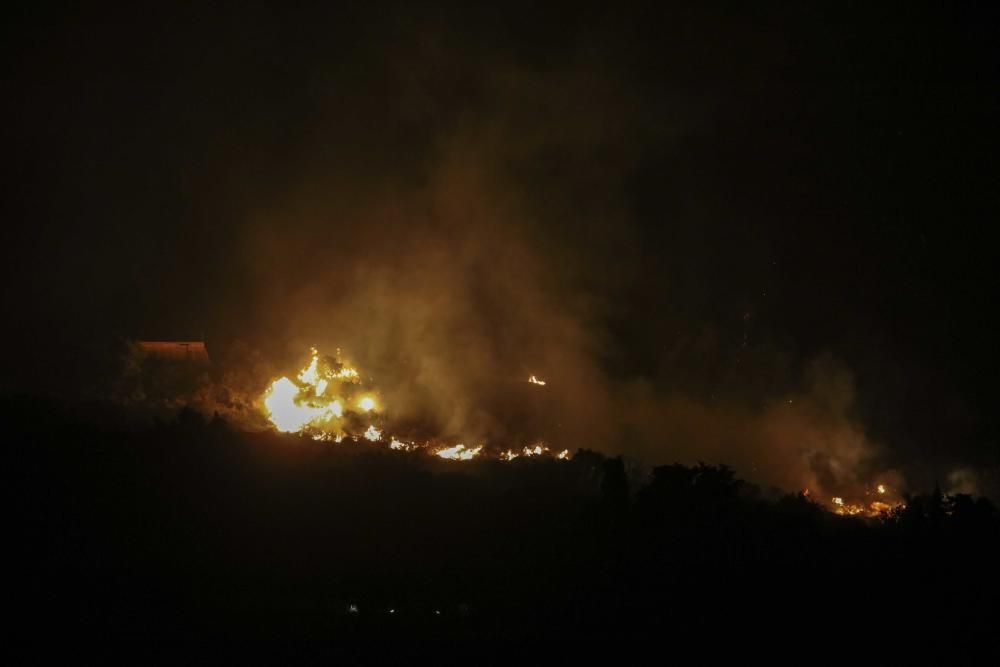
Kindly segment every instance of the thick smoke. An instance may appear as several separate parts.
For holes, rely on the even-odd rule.
[[[666,454],[684,462],[698,460],[729,463],[749,478],[785,489],[807,489],[825,499],[832,495],[856,496],[879,482],[898,494],[906,489],[901,472],[886,468],[883,448],[868,438],[862,425],[853,418],[855,395],[853,379],[846,368],[827,357],[813,360],[805,370],[806,389],[801,393],[769,397],[761,408],[752,408],[744,402],[729,400],[710,405],[681,394],[658,395],[640,383],[627,387],[622,405],[622,420],[634,433],[633,444],[643,457],[655,459]]]
[[[374,110],[389,137],[374,135],[336,110],[329,125],[320,121],[302,159],[289,162],[289,188],[243,202],[237,292],[252,299],[245,331],[289,372],[300,364],[312,344],[329,353],[337,348],[377,386],[393,420],[441,437],[506,444],[541,434],[559,448],[585,447],[636,457],[650,463],[699,460],[730,463],[749,478],[791,489],[807,487],[827,493],[856,489],[871,480],[877,452],[851,414],[855,390],[848,370],[827,359],[778,379],[767,391],[750,396],[736,386],[715,401],[654,378],[641,378],[615,367],[618,342],[608,324],[621,314],[623,290],[646,279],[623,184],[646,139],[661,142],[693,124],[680,112],[653,120],[637,111],[632,95],[593,68],[572,64],[532,69],[487,60],[459,70],[437,49],[406,57],[406,66],[381,73],[399,90],[397,110]],[[657,345],[637,352],[668,376],[672,368]],[[642,303],[627,306],[630,326],[643,327]],[[547,380],[544,390],[524,382],[532,373]],[[391,137],[402,126],[418,134],[419,139]],[[459,90],[441,89],[443,79],[459,81]],[[650,327],[657,327],[659,314],[650,312]]]
[[[17,321],[4,332],[10,358],[0,392],[93,396],[118,370],[115,341],[207,339],[214,373],[180,399],[134,372],[116,384],[115,396],[174,408],[188,396],[241,423],[261,418],[255,403],[269,380],[301,368],[311,346],[346,357],[377,387],[400,428],[464,440],[513,441],[542,437],[563,448],[590,447],[658,463],[676,460],[726,462],[758,481],[836,492],[876,479],[903,487],[882,469],[903,469],[916,488],[997,489],[988,331],[980,319],[992,261],[973,224],[993,186],[980,179],[995,152],[981,139],[993,100],[958,81],[987,66],[959,48],[932,62],[944,86],[959,85],[968,105],[934,94],[911,58],[927,52],[920,40],[885,54],[882,21],[832,29],[824,13],[751,12],[726,20],[716,10],[658,4],[636,14],[613,6],[482,5],[332,4],[308,15],[252,4],[168,9],[157,15],[119,8],[68,15],[26,14],[9,29],[12,82],[5,138],[9,150],[4,307]],[[951,164],[955,179],[931,185],[936,167]],[[980,122],[966,122],[965,107],[982,109]],[[843,50],[845,33],[869,35]],[[549,382],[544,388],[524,382],[532,374]]]

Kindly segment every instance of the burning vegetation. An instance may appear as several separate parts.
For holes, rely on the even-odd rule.
[[[368,444],[400,452],[420,451],[441,459],[456,461],[490,458],[505,461],[545,457],[568,461],[571,457],[569,449],[552,450],[544,441],[512,448],[508,443],[486,443],[446,442],[434,437],[412,439],[393,432],[388,406],[370,379],[365,379],[357,369],[343,358],[339,348],[333,356],[323,355],[315,347],[310,350],[309,362],[293,377],[284,376],[271,380],[260,401],[264,415],[277,432],[298,434],[320,442]],[[828,503],[818,502],[835,514],[843,516],[877,518],[905,507],[900,491],[880,482],[843,495],[832,496]],[[527,383],[544,388],[546,382],[531,374]],[[801,497],[814,500],[808,488],[802,491]]]
[[[366,421],[360,434],[371,439],[370,434],[378,432],[368,417],[376,415],[376,401],[373,395],[366,391],[356,370],[338,359],[321,358],[317,350],[312,348],[310,363],[298,373],[295,380],[285,377],[274,380],[265,392],[263,403],[267,417],[279,432],[304,433],[320,440],[342,438],[349,433],[348,428],[357,426]]]
[[[432,438],[416,441],[392,434],[388,427],[387,408],[375,388],[351,365],[344,361],[339,350],[334,356],[321,355],[317,348],[311,348],[309,363],[293,378],[281,376],[270,383],[261,400],[263,411],[273,427],[280,432],[301,434],[315,440],[339,443],[347,439],[356,442],[367,441],[397,451],[421,450],[439,458],[460,461],[472,460],[483,454],[508,461],[521,457],[552,456],[559,460],[567,460],[570,454],[568,449],[554,453],[542,442],[516,450],[508,448],[503,450],[480,443],[470,447],[464,443],[444,443]],[[547,383],[531,375],[528,383],[543,386]]]

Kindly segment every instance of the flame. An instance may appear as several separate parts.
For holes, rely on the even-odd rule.
[[[278,430],[282,432],[298,432],[310,424],[327,418],[333,411],[328,407],[316,407],[298,402],[300,388],[285,376],[273,382],[265,394],[264,403],[269,418]]]
[[[539,456],[550,453],[550,448],[541,444],[537,444],[533,447],[525,447],[519,452],[509,449],[501,453],[498,457],[502,460],[509,461],[522,457],[532,457]],[[565,449],[554,455],[556,459],[563,460],[568,460],[569,456],[569,450]]]
[[[340,442],[344,433],[344,425],[340,422],[344,416],[344,407],[360,377],[356,370],[338,361],[322,360],[316,348],[310,348],[310,362],[295,376],[296,381],[284,376],[274,380],[264,393],[263,400],[264,409],[268,418],[278,431],[289,433],[306,432],[318,440]],[[377,407],[374,398],[366,395],[359,399],[358,406],[363,412],[371,412]],[[374,426],[370,426],[363,435],[368,438]]]
[[[850,503],[846,503],[842,497],[833,497],[832,500],[833,504],[836,505],[835,513],[842,515],[852,516],[864,513],[866,511],[864,506],[860,504]]]
[[[262,396],[263,410],[275,429],[284,433],[302,433],[318,441],[340,443],[348,436],[355,442],[366,440],[372,443],[388,443],[389,450],[409,452],[419,450],[447,460],[468,461],[485,454],[507,461],[522,458],[552,457],[558,460],[569,460],[570,452],[566,448],[555,454],[542,442],[524,446],[519,450],[509,449],[497,453],[496,449],[487,450],[484,444],[469,448],[462,444],[435,448],[431,443],[405,441],[383,431],[380,414],[385,410],[378,398],[379,394],[362,385],[358,371],[340,361],[338,349],[337,358],[321,357],[316,348],[311,348],[309,362],[293,378],[281,377],[272,381]],[[831,497],[831,510],[838,515],[876,517],[904,505],[886,485],[880,483],[873,486],[879,500],[858,502],[847,501],[841,496]],[[531,375],[528,379],[529,383],[544,386],[545,381]],[[810,489],[804,488],[801,495],[810,497]],[[864,495],[874,493],[869,486]],[[372,423],[375,416],[380,417],[378,423]]]
[[[355,441],[366,440],[373,443],[383,443],[388,440],[389,448],[396,451],[422,450],[441,458],[462,461],[472,460],[485,451],[485,444],[469,448],[462,444],[433,449],[430,444],[405,441],[383,431],[380,423],[373,423],[372,417],[383,410],[376,392],[370,391],[361,392],[360,375],[357,370],[341,362],[338,349],[336,359],[322,356],[316,348],[311,348],[308,363],[293,377],[281,377],[274,380],[263,394],[262,401],[265,414],[278,431],[288,433],[302,433],[318,441],[341,443],[346,436]],[[518,451],[508,449],[498,457],[508,461],[521,456],[534,457],[549,453],[549,448],[541,443],[525,447]],[[545,385],[543,381],[531,375],[531,383]],[[568,449],[557,455],[563,460],[568,457]]]
[[[462,460],[470,460],[476,457],[484,447],[480,445],[471,449],[467,449],[464,444],[458,444],[452,447],[442,449],[434,452],[435,455],[445,459]]]
[[[898,502],[894,504],[881,501],[873,501],[866,505],[863,503],[847,502],[841,497],[832,497],[832,503],[836,506],[834,512],[839,515],[848,516],[855,516],[862,515],[870,517],[876,517],[897,507],[902,507],[903,503]],[[886,493],[884,485],[878,485],[878,491],[881,495]]]
[[[298,378],[302,383],[309,385],[316,385],[319,380],[318,365],[318,352],[314,347],[311,350],[312,357],[309,365],[299,373]]]
[[[261,397],[263,411],[277,431],[285,433],[299,433],[321,442],[341,443],[346,437],[355,442],[387,443],[390,450],[404,452],[419,451],[445,459],[463,461],[489,456],[508,461],[520,458],[552,457],[558,460],[568,460],[570,456],[568,448],[554,453],[543,441],[502,451],[481,444],[471,448],[462,443],[446,446],[432,441],[416,442],[399,437],[383,427],[386,410],[375,388],[362,384],[358,370],[340,361],[340,351],[333,357],[321,355],[314,346],[305,365],[295,374],[274,379]],[[529,383],[545,386],[546,382],[531,374]]]

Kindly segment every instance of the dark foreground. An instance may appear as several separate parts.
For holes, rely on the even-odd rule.
[[[621,461],[582,451],[570,461],[540,460],[453,462],[360,447],[319,445],[299,438],[246,434],[189,416],[167,425],[127,431],[88,426],[41,402],[18,400],[3,403],[8,523],[13,527],[11,584],[14,632],[103,639],[274,638],[419,638],[423,639],[620,638],[661,642],[814,640],[820,646],[879,644],[891,654],[996,649],[1000,520],[993,505],[982,499],[928,495],[912,499],[907,510],[879,521],[833,516],[800,496],[766,497],[723,467],[657,467],[648,482],[632,489]]]

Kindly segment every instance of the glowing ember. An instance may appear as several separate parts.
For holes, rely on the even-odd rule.
[[[891,504],[886,502],[878,501],[874,501],[866,505],[862,503],[847,502],[841,497],[833,497],[831,502],[835,505],[834,512],[839,515],[846,516],[855,516],[862,515],[870,517],[876,517],[897,507],[901,507],[902,503]],[[878,485],[879,493],[884,494],[884,486]]]
[[[842,515],[853,516],[861,514],[865,512],[864,506],[859,504],[843,504],[837,509],[836,513]]]
[[[546,382],[537,378],[535,375],[531,375],[528,380],[528,382],[534,384],[542,386],[546,385]]]
[[[567,460],[569,456],[569,451],[570,450],[566,449],[557,454],[556,458],[562,460]]]
[[[376,408],[376,404],[374,399],[369,396],[365,396],[358,401],[358,405],[363,411],[368,412]]]
[[[883,494],[883,496],[886,492],[886,488],[884,485],[880,484],[877,486],[877,490],[879,494]]]
[[[467,449],[464,444],[459,444],[452,447],[439,450],[433,453],[442,458],[456,460],[470,460],[476,457],[484,447],[481,445],[471,449]]]
[[[368,428],[364,434],[364,437],[370,441],[375,442],[381,439],[382,435],[381,432],[372,425],[368,427]]]

